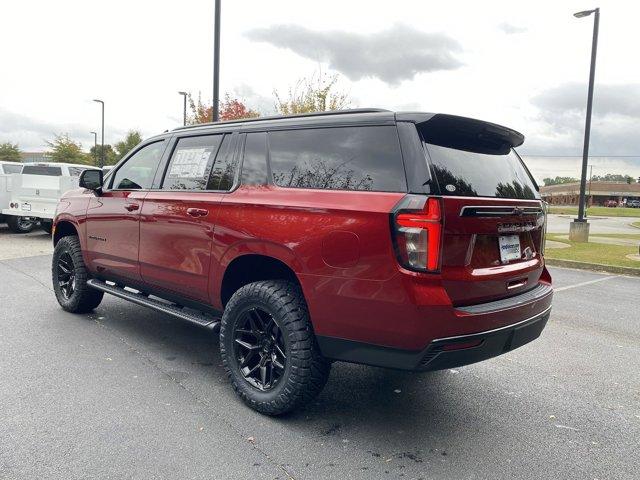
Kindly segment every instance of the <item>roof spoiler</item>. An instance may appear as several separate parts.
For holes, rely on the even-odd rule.
[[[475,119],[459,116],[444,114],[425,114],[417,115],[413,114],[411,119],[406,119],[416,123],[425,141],[433,144],[456,149],[481,153],[496,154],[507,154],[511,148],[521,146],[524,142],[524,135],[512,129],[492,123]]]

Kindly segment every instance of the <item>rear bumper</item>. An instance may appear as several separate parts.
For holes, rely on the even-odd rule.
[[[550,305],[542,311],[520,321],[501,327],[475,333],[435,339],[429,343],[427,347],[418,351],[412,351],[364,343],[351,340],[322,336],[317,337],[320,349],[325,356],[332,359],[375,366],[415,371],[425,371],[445,369],[471,364],[509,352],[539,337],[545,327],[550,315],[551,309]],[[546,292],[544,296],[551,296],[552,292]]]

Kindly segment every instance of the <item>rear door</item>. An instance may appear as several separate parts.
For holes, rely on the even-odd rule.
[[[216,134],[178,137],[174,139],[171,153],[161,183],[146,196],[141,216],[140,235],[140,253],[139,257],[142,277],[145,282],[157,288],[180,294],[201,302],[209,303],[209,278],[211,245],[222,193],[231,189],[236,181],[237,152],[238,134],[220,133]]]
[[[501,141],[500,135],[492,135],[493,130],[463,123],[447,123],[447,129],[429,127],[428,121],[420,130],[434,188],[442,195],[443,207],[442,277],[444,286],[455,305],[465,305],[484,302],[518,294],[536,286],[544,267],[543,250],[545,214],[535,182],[517,154],[507,142]]]
[[[87,211],[86,224],[86,255],[91,269],[110,279],[129,279],[137,282],[141,281],[138,259],[139,247],[139,220],[144,198],[150,188],[166,147],[166,140],[160,140],[140,147],[110,175],[101,193],[91,198]]]

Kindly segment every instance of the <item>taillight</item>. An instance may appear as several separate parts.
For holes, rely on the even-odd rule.
[[[396,206],[391,218],[394,237],[394,244],[398,260],[402,266],[411,270],[430,272],[438,271],[440,263],[442,228],[442,211],[441,200],[436,197],[428,197],[416,195],[408,195]]]

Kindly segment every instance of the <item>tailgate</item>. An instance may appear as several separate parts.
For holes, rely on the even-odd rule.
[[[536,286],[543,269],[542,245],[544,232],[544,212],[540,201],[444,197],[444,223],[442,269],[443,284],[455,306],[485,302],[518,294]]]

